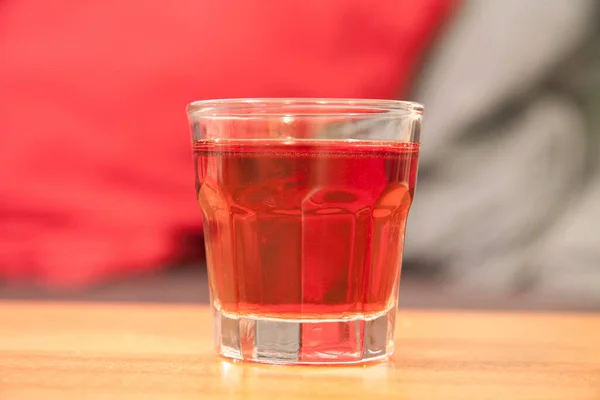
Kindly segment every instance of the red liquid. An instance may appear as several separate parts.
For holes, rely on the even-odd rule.
[[[309,318],[382,312],[396,305],[406,219],[413,198],[418,162],[418,144],[389,142],[249,140],[197,141],[194,145],[199,203],[203,212],[210,284],[213,300],[221,310],[232,313]]]

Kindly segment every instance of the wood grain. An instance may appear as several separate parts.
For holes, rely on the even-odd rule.
[[[228,362],[215,355],[212,346],[212,328],[208,308],[199,306],[48,303],[0,302],[0,400],[26,399],[185,399],[377,399],[477,400],[481,399],[600,400],[600,314],[483,313],[435,311],[419,312],[401,310],[397,322],[397,353],[389,362],[357,367],[282,367]]]

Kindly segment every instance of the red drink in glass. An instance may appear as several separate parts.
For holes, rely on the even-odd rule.
[[[280,363],[340,363],[359,362],[387,356],[393,347],[393,330],[406,222],[416,183],[419,143],[415,141],[334,138],[322,138],[312,132],[303,121],[300,137],[273,138],[269,131],[263,133],[246,125],[250,138],[245,138],[236,125],[234,137],[196,137],[193,144],[196,172],[197,196],[203,215],[211,297],[217,326],[217,346],[220,352],[229,357]]]

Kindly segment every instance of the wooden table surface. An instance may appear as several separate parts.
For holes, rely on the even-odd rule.
[[[344,399],[510,400],[519,399],[600,400],[600,314],[560,314],[428,311],[424,312],[400,310],[397,320],[397,352],[391,360],[369,366],[347,367],[285,367],[229,362],[216,356],[212,347],[212,327],[208,309],[199,306],[52,303],[2,302],[0,306],[0,400],[25,399],[113,399],[117,400],[144,399]]]

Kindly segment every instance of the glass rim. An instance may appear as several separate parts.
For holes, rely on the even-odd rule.
[[[288,116],[297,118],[302,117],[312,118],[325,117],[342,117],[355,116],[369,118],[395,118],[417,116],[421,116],[424,111],[423,105],[417,102],[397,100],[346,98],[227,98],[225,99],[212,99],[193,101],[187,105],[186,110],[189,117],[250,119]],[[305,113],[294,112],[293,107],[314,107],[323,111],[317,111]],[[252,113],[242,113],[241,110],[256,106],[265,107],[268,111]]]

